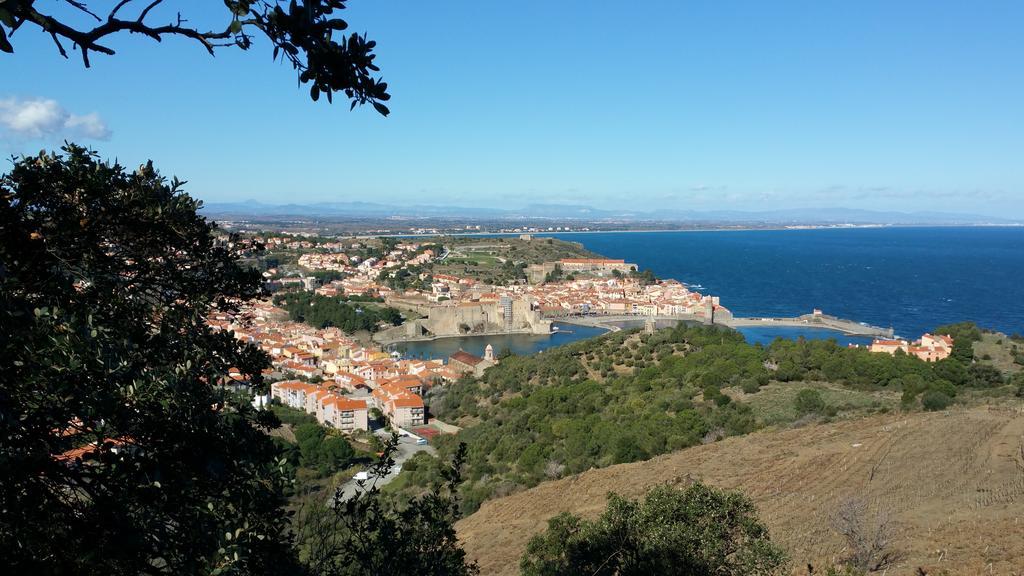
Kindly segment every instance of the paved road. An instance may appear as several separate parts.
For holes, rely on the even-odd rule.
[[[414,439],[406,437],[400,437],[397,451],[394,457],[395,464],[390,473],[386,476],[376,479],[376,486],[381,487],[395,479],[398,475],[404,462],[419,452],[425,452],[436,456],[436,450],[428,444],[419,446]],[[339,487],[343,498],[347,498],[355,494],[358,489],[357,483],[354,479],[350,479]],[[374,431],[377,436],[386,441],[392,433],[382,428]],[[368,490],[373,483],[373,477],[364,483],[364,490]]]

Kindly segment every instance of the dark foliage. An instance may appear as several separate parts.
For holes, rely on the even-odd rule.
[[[750,408],[721,394],[717,387],[746,380],[767,379],[763,350],[745,345],[739,333],[719,329],[686,326],[644,337],[635,350],[622,346],[627,339],[641,336],[623,331],[603,338],[552,349],[533,357],[509,356],[478,379],[470,378],[438,392],[430,405],[444,419],[470,418],[473,423],[457,436],[469,445],[468,480],[462,491],[467,512],[476,509],[482,500],[548,479],[612,464],[634,461],[701,443],[707,434],[726,435],[748,433],[757,427]],[[633,362],[630,373],[612,370],[612,362],[622,364]],[[704,386],[710,386],[714,397],[705,392],[704,401],[696,399]],[[442,452],[450,449],[443,438],[438,441]],[[593,373],[608,374],[594,379]]]
[[[937,327],[934,332],[936,334],[953,336],[954,340],[954,344],[952,353],[952,357],[965,364],[969,364],[973,359],[973,344],[981,340],[982,334],[981,330],[972,322],[959,322],[961,323],[950,324]]]
[[[121,574],[266,573],[292,570],[276,448],[264,431],[277,424],[271,412],[255,412],[247,400],[218,385],[233,366],[252,376],[252,386],[262,390],[260,371],[269,364],[263,352],[205,324],[211,311],[234,312],[238,301],[258,295],[260,274],[237,266],[237,245],[218,242],[214,226],[195,213],[199,204],[146,164],[134,172],[101,162],[87,150],[69,144],[63,153],[18,159],[0,182],[0,369],[0,561],[8,574]]]
[[[921,400],[922,406],[925,410],[932,411],[942,410],[948,407],[953,400],[946,394],[937,390],[928,390],[922,395]]]
[[[771,542],[767,529],[758,519],[753,504],[741,494],[721,491],[696,482],[684,490],[663,486],[652,489],[642,502],[626,500],[612,493],[605,512],[596,521],[587,521],[566,512],[550,520],[547,530],[531,539],[521,563],[521,573],[525,576],[556,576],[566,574],[585,574],[597,576],[646,576],[651,574],[697,576],[738,576],[778,574],[782,571],[786,562],[785,553]]]
[[[545,351],[533,357],[509,357],[479,378],[466,378],[453,385],[432,391],[431,409],[441,418],[464,425],[457,439],[469,444],[467,482],[462,488],[465,511],[474,511],[482,501],[554,478],[612,464],[635,461],[728,436],[750,432],[759,426],[748,406],[721,392],[724,387],[738,387],[751,394],[771,380],[786,382],[828,382],[856,389],[902,389],[906,408],[918,407],[921,396],[929,391],[927,409],[944,409],[963,387],[994,387],[1004,382],[1002,374],[989,366],[977,363],[966,365],[955,357],[932,364],[904,354],[887,355],[841,346],[833,340],[777,340],[767,347],[747,344],[736,331],[682,325],[647,336],[626,331]],[[837,409],[826,404],[818,391],[810,389],[798,393],[795,407],[800,415],[834,416]],[[450,449],[450,441],[442,438],[437,441],[442,454]]]
[[[0,4],[0,51],[14,53],[14,47],[9,36],[23,26],[37,28],[51,37],[61,55],[68,57],[65,41],[80,52],[85,66],[89,67],[91,51],[112,56],[115,52],[105,42],[115,35],[137,34],[159,41],[166,37],[181,37],[195,41],[213,55],[218,48],[231,47],[247,50],[251,48],[256,35],[266,39],[273,48],[273,59],[282,58],[296,70],[301,83],[310,85],[310,97],[317,101],[322,92],[330,102],[336,92],[342,92],[351,102],[352,107],[368,103],[384,116],[390,112],[383,102],[389,100],[386,83],[372,75],[380,70],[373,62],[375,43],[356,33],[344,34],[349,24],[335,14],[345,8],[346,0],[223,0],[223,25],[217,30],[203,30],[193,26],[186,15],[179,11],[167,23],[153,24],[164,4],[163,0],[147,1],[123,0],[103,7],[110,10],[102,17],[91,11],[89,0],[65,0],[45,3],[34,0],[8,0]],[[179,10],[195,9],[190,2],[167,2],[178,5]],[[75,26],[82,15],[91,20],[91,27]]]
[[[402,576],[409,574],[428,576],[470,576],[479,573],[476,564],[468,562],[455,534],[454,523],[460,516],[456,490],[460,482],[465,447],[455,449],[451,463],[441,471],[442,482],[405,506],[397,507],[391,504],[372,481],[348,498],[337,497],[328,508],[320,498],[309,500],[299,512],[296,523],[303,558],[311,573],[320,576],[354,576],[368,574],[379,576]],[[370,472],[376,478],[386,475],[394,464],[393,457],[397,444],[397,435],[386,444],[382,457]]]
[[[394,308],[386,307],[366,306],[350,303],[341,298],[324,296],[306,292],[291,292],[275,295],[274,302],[288,311],[290,317],[293,321],[306,323],[318,328],[337,327],[350,334],[362,330],[373,332],[378,331],[380,323],[395,325],[401,324],[402,320],[400,312]],[[360,302],[353,298],[352,302]]]
[[[797,414],[801,415],[816,414],[822,413],[825,409],[826,405],[819,391],[812,389],[805,389],[798,392],[794,400],[794,404]]]

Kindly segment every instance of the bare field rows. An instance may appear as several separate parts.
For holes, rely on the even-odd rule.
[[[981,408],[940,413],[877,416],[783,431],[768,431],[697,447],[641,462],[590,471],[484,504],[478,512],[460,522],[457,528],[471,558],[479,561],[484,574],[516,574],[519,560],[528,538],[545,527],[548,518],[565,510],[593,517],[603,509],[608,491],[636,498],[655,484],[687,482],[694,478],[724,488],[739,489],[755,501],[774,538],[790,552],[796,573],[808,563],[821,564],[836,560],[844,554],[844,543],[830,527],[830,517],[845,498],[865,498],[875,510],[890,515],[900,530],[897,545],[905,559],[890,574],[912,573],[916,567],[956,574],[1024,574],[1024,415],[1021,410]]]

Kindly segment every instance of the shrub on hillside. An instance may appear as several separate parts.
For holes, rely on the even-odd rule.
[[[997,387],[1003,385],[1005,381],[1002,372],[993,366],[986,364],[973,364],[968,369],[969,386],[980,388],[986,388]]]
[[[932,411],[944,410],[946,408],[951,404],[952,400],[947,394],[937,390],[927,390],[922,396],[922,405],[925,410]]]
[[[796,396],[794,400],[794,406],[798,415],[819,414],[824,412],[826,405],[819,391],[812,389],[802,389]]]
[[[1018,397],[1024,398],[1024,372],[1020,372],[1015,374],[1011,380],[1011,384],[1015,385],[1016,387],[1015,395]]]
[[[520,565],[523,576],[551,576],[567,574],[611,575],[654,574],[716,575],[727,576],[780,574],[786,563],[785,552],[771,542],[767,529],[757,516],[752,502],[740,493],[722,491],[696,482],[684,490],[662,485],[650,491],[642,501],[625,499],[612,493],[605,511],[598,520],[588,521],[567,512],[550,519],[547,530],[531,539]]]
[[[752,394],[757,393],[760,389],[760,385],[757,380],[753,379],[747,379],[742,382],[741,387],[745,394]]]

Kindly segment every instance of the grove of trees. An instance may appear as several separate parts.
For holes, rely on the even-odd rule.
[[[357,299],[349,301],[343,298],[325,296],[307,292],[288,292],[277,294],[274,298],[274,303],[284,308],[289,314],[290,319],[297,322],[303,322],[318,328],[337,327],[347,333],[352,333],[362,330],[373,332],[378,330],[380,324],[399,325],[403,321],[400,312],[393,308],[364,303]]]

